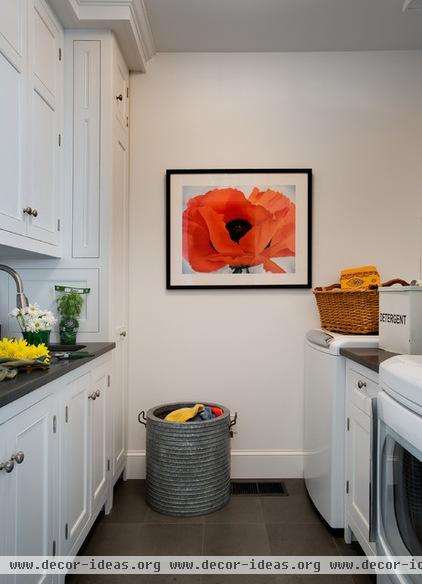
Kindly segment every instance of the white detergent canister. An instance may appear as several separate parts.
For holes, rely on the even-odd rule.
[[[422,354],[422,286],[395,286],[391,287],[379,287],[379,348],[392,352],[403,354]]]

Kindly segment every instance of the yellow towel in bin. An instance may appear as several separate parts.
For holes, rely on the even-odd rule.
[[[342,270],[340,279],[341,289],[352,289],[359,290],[366,289],[371,286],[380,285],[380,277],[376,267],[374,266],[363,266],[357,268]]]
[[[181,408],[173,411],[168,414],[165,418],[166,421],[181,423],[185,422],[195,417],[199,412],[203,410],[205,406],[202,404],[197,404],[190,408]]]

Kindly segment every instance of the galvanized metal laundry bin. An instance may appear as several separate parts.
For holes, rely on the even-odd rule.
[[[210,420],[179,423],[165,421],[164,417],[170,412],[179,408],[192,407],[194,402],[166,404],[152,408],[147,413],[141,412],[138,417],[139,422],[146,426],[146,500],[150,507],[156,511],[167,515],[180,516],[192,516],[206,514],[219,510],[227,504],[230,498],[230,429],[237,419],[231,421],[229,408],[215,404],[205,404],[218,407],[223,410],[223,414]]]

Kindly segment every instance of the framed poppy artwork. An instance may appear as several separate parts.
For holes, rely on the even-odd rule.
[[[311,288],[311,221],[312,169],[272,169],[242,170],[167,170],[166,179],[167,214],[167,289],[206,288]]]

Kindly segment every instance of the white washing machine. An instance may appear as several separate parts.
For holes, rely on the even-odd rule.
[[[385,556],[422,556],[422,356],[410,355],[402,355],[391,358],[380,366],[380,379],[381,391],[378,398],[378,464],[377,497],[377,554]],[[422,584],[422,575],[407,575],[394,574],[377,576],[377,583],[412,584]]]
[[[313,328],[306,334],[305,353],[304,432],[304,475],[307,491],[318,511],[332,528],[344,528],[344,496],[345,474],[344,464],[345,448],[345,359],[340,353],[341,347],[378,347],[378,336],[360,335],[343,335]]]

